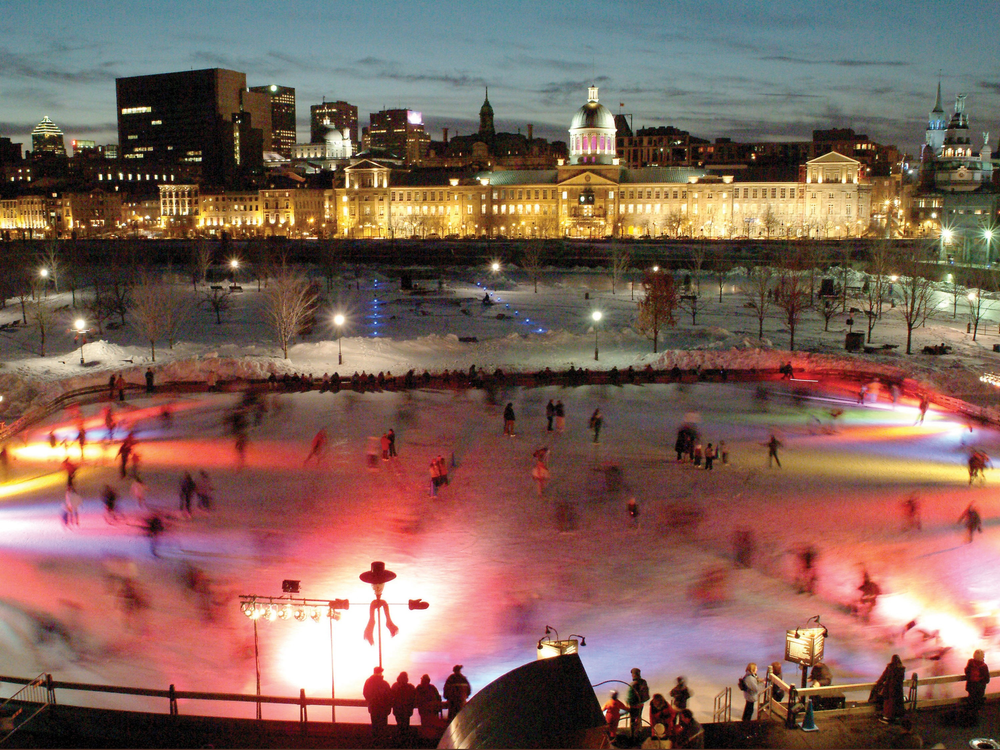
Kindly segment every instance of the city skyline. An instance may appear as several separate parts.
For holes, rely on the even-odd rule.
[[[964,3],[960,17],[941,17],[941,4],[915,1],[892,9],[892,17],[872,13],[872,6],[852,1],[833,9],[816,3],[745,3],[731,8],[699,3],[577,2],[570,13],[554,2],[482,4],[461,8],[418,2],[401,7],[387,1],[364,4],[179,2],[166,6],[141,1],[124,10],[112,2],[90,4],[86,16],[40,16],[36,6],[15,0],[0,24],[5,41],[0,47],[1,135],[30,146],[30,131],[46,114],[72,139],[117,142],[115,78],[214,67],[245,71],[249,86],[275,83],[296,88],[298,142],[309,141],[309,105],[340,99],[357,104],[362,125],[370,112],[397,107],[422,111],[427,129],[436,140],[446,126],[452,135],[473,133],[478,127],[478,110],[488,85],[498,130],[524,131],[530,122],[539,137],[565,140],[568,121],[593,82],[607,108],[633,115],[633,127],[672,125],[704,138],[730,137],[736,140],[808,140],[814,128],[848,127],[916,154],[941,70],[944,105],[949,112],[956,93],[968,93],[968,110],[974,132],[1000,130],[1000,76],[989,46],[966,41],[984,38],[1000,19],[1000,7],[988,0]]]

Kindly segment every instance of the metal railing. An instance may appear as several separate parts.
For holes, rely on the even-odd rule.
[[[832,709],[817,709],[814,701],[814,711],[820,711],[825,715],[835,715],[843,713],[869,713],[875,710],[875,704],[868,702],[868,697],[876,684],[875,682],[843,684],[815,687],[800,688],[785,682],[780,678],[772,675],[770,679],[777,685],[786,691],[787,697],[785,704],[769,700],[768,710],[770,714],[783,720],[790,729],[795,725],[796,716],[800,715],[809,699],[834,696],[845,698],[844,708]],[[908,690],[904,702],[909,710],[917,709],[918,701],[917,692],[920,687],[966,682],[965,674],[958,674],[921,678],[914,672],[908,681]],[[946,705],[958,703],[962,699],[942,699],[933,701],[924,701],[935,705]],[[865,694],[859,701],[847,703],[845,694],[852,692]],[[990,671],[991,678],[1000,677],[1000,670]]]
[[[55,704],[55,696],[52,686],[52,676],[43,673],[26,684],[12,696],[0,705],[0,712],[13,702],[17,703],[40,704],[31,714],[17,724],[14,723],[14,717],[0,717],[0,732],[6,732],[0,740],[0,745],[4,744],[9,738],[36,717],[50,705]],[[9,728],[4,722],[9,719]],[[16,713],[22,713],[23,709]]]
[[[731,721],[731,711],[732,687],[727,687],[715,696],[713,707],[713,722],[719,723]]]
[[[363,699],[339,699],[308,697],[302,689],[298,697],[276,696],[234,693],[221,693],[177,690],[172,683],[167,690],[70,682],[53,680],[51,675],[41,675],[33,680],[19,677],[0,676],[0,684],[19,684],[26,685],[7,701],[38,702],[37,697],[22,697],[26,690],[37,690],[37,684],[43,685],[46,705],[56,704],[56,690],[88,692],[165,699],[167,712],[171,715],[179,715],[179,700],[191,700],[257,704],[292,705],[299,706],[299,722],[308,723],[308,706],[329,707],[333,705],[341,707],[366,708],[368,703]]]

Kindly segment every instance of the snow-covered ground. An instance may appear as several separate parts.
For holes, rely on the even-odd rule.
[[[383,642],[387,675],[428,673],[439,686],[457,662],[477,688],[532,657],[546,625],[588,637],[583,660],[594,682],[623,678],[638,665],[654,691],[666,693],[680,673],[691,681],[696,713],[705,718],[718,691],[734,684],[748,660],[764,665],[783,657],[784,632],[818,614],[830,630],[826,656],[838,682],[874,679],[893,652],[902,654],[911,672],[957,671],[974,647],[993,648],[983,631],[1000,607],[993,568],[1000,554],[990,485],[968,488],[965,461],[970,444],[996,454],[1000,436],[935,410],[920,427],[913,399],[858,407],[852,386],[833,380],[812,386],[804,407],[776,395],[762,412],[749,385],[718,384],[509,389],[492,405],[483,392],[288,394],[273,397],[268,418],[252,431],[247,467],[239,471],[223,419],[238,398],[232,395],[132,398],[118,417],[136,428],[151,504],[176,512],[178,483],[185,470],[208,469],[218,490],[212,513],[174,518],[157,560],[137,526],[106,524],[99,497],[106,482],[118,488],[131,521],[140,516],[112,462],[118,444],[102,447],[100,405],[85,406],[90,444],[78,482],[84,501],[80,529],[65,530],[59,520],[65,475],[57,469],[65,449],[47,443],[76,437],[69,415],[57,415],[12,444],[12,479],[0,488],[0,552],[7,572],[0,590],[0,649],[9,675],[49,673],[62,680],[253,693],[253,628],[236,603],[237,594],[278,594],[283,578],[300,579],[306,597],[347,598],[356,603],[333,628],[337,696],[356,697],[378,654],[361,639],[372,591],[357,578],[377,559],[399,574],[384,593],[390,603],[420,597],[432,604],[425,612],[391,607],[400,634]],[[720,306],[705,279],[706,306],[695,327],[683,316],[654,355],[650,343],[630,329],[636,303],[601,274],[550,272],[535,291],[523,279],[451,276],[425,297],[399,293],[384,277],[334,292],[328,308],[345,310],[344,366],[338,366],[335,332],[322,326],[282,360],[261,322],[260,296],[248,286],[218,326],[207,311],[195,311],[173,351],[157,346],[158,379],[291,371],[313,373],[462,369],[660,366],[774,366],[786,360],[851,371],[876,355],[843,353],[843,316],[825,334],[821,319],[810,319],[795,334],[802,352],[791,356],[756,338],[757,320],[728,283]],[[30,357],[33,331],[0,331],[5,400],[10,415],[50,395],[124,370],[139,383],[149,351],[123,328],[85,347],[86,368],[66,332],[49,336],[50,358]],[[993,397],[977,376],[992,367],[995,320],[973,341],[949,309],[915,334],[915,350],[944,341],[956,348],[953,356],[878,354],[881,365],[985,404]],[[259,623],[263,693],[329,695],[330,650],[328,625],[290,620]],[[674,431],[684,421],[696,422],[705,442],[726,441],[731,462],[708,473],[673,460]],[[886,592],[869,626],[846,612],[865,566]],[[820,549],[817,596],[794,593],[795,551],[808,542]],[[711,610],[695,606],[703,576],[720,566],[726,570],[726,600]],[[366,455],[372,440],[391,426],[399,435],[400,458],[368,469]],[[130,617],[121,609],[112,575],[133,577],[149,606]],[[455,457],[451,486],[428,498],[428,463],[437,454]],[[955,520],[972,499],[986,518],[986,533],[966,546]],[[750,529],[757,545],[753,569],[732,569],[732,535]],[[532,450],[549,445],[552,481],[541,499],[531,479]],[[900,502],[915,491],[922,499],[924,531],[903,533]],[[543,410],[548,399],[562,399],[568,413],[566,433],[547,436]],[[891,310],[875,329],[873,344],[905,342],[905,332]],[[331,443],[323,465],[302,467],[311,438],[322,426]],[[774,430],[783,440],[782,469],[768,469],[763,444]],[[509,400],[518,414],[518,437],[502,438],[500,412]],[[206,600],[185,584],[192,565],[213,582]],[[586,420],[597,406],[606,416],[600,444],[592,443]],[[846,409],[835,435],[816,427],[832,407]],[[779,348],[788,336],[772,319],[764,333]],[[166,402],[174,403],[174,425],[165,428],[157,415]],[[604,312],[594,364],[593,308]],[[477,281],[488,284],[499,304],[486,308]],[[124,706],[125,700],[83,694],[78,700]],[[624,509],[632,495],[642,509],[636,525]],[[938,662],[923,658],[942,647],[952,649]],[[363,720],[364,713],[343,710],[341,720]]]

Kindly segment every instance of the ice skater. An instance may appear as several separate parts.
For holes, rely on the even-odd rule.
[[[930,400],[926,395],[922,395],[919,402],[919,414],[915,424],[918,425],[922,425],[930,405]]]
[[[777,464],[778,468],[781,468],[781,464],[778,455],[778,448],[782,447],[782,443],[778,439],[776,435],[772,434],[769,441],[764,444],[768,449],[768,463],[769,469],[772,465],[772,461]]]
[[[237,434],[234,446],[237,454],[237,471],[242,470],[246,462],[246,455],[249,444],[249,439],[246,433],[242,431]]]
[[[388,440],[389,444],[389,457],[392,458],[397,457],[396,447],[396,440],[395,442],[396,435],[393,428],[390,428],[387,433]]]
[[[508,403],[504,410],[503,417],[504,423],[503,434],[509,437],[514,437],[515,414],[512,403]]]
[[[550,399],[546,407],[547,432],[553,432],[553,424],[555,416],[555,406],[553,400]]]
[[[198,507],[202,510],[209,511],[214,501],[214,488],[209,475],[205,469],[199,470],[197,479],[195,479],[194,491],[198,498]]]
[[[538,496],[542,497],[544,493],[544,489],[550,478],[550,473],[546,465],[548,453],[548,448],[543,446],[536,450],[532,455],[535,460],[535,464],[532,470],[532,478],[536,481],[538,488]]]
[[[179,494],[179,510],[190,518],[191,510],[192,499],[195,492],[195,482],[190,472],[186,472],[180,483]]]
[[[596,407],[589,421],[589,426],[593,431],[593,443],[598,443],[600,433],[603,423],[603,416],[600,409]]]
[[[985,484],[985,470],[988,466],[992,466],[989,456],[984,452],[977,449],[973,449],[970,454],[968,461],[969,481],[970,487],[974,480],[978,478],[981,484]]]
[[[326,429],[322,427],[316,434],[312,441],[310,451],[303,463],[303,466],[307,465],[309,461],[315,458],[318,466],[322,461],[328,440]]]
[[[922,528],[920,505],[918,495],[914,492],[902,502],[902,509],[904,517],[903,532],[914,530],[919,532]]]
[[[63,522],[66,527],[73,526],[79,527],[80,523],[79,518],[79,508],[82,503],[82,499],[73,486],[69,485],[66,490],[64,503]]]
[[[966,543],[972,544],[975,532],[983,533],[981,515],[971,502],[958,519],[958,523],[964,526],[967,532],[967,538]]]
[[[559,433],[563,433],[565,429],[565,408],[562,401],[558,400],[555,405],[555,415],[556,431]]]

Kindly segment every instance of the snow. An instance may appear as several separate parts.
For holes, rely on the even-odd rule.
[[[337,285],[326,308],[346,311],[342,367],[333,326],[323,326],[290,349],[287,361],[268,337],[255,287],[235,297],[221,327],[204,309],[194,312],[172,350],[157,343],[157,381],[266,376],[273,372],[334,373],[483,368],[522,371],[584,367],[774,368],[790,360],[798,372],[824,372],[821,383],[778,384],[762,412],[752,383],[510,388],[490,403],[484,390],[272,395],[267,420],[252,430],[247,467],[239,472],[223,420],[238,398],[232,395],[142,396],[115,405],[120,420],[136,430],[151,502],[173,516],[158,560],[137,525],[141,516],[113,462],[117,441],[103,447],[102,403],[84,405],[89,443],[78,483],[84,500],[79,530],[60,524],[64,447],[49,448],[48,435],[75,440],[72,415],[57,413],[12,442],[12,479],[0,487],[0,555],[8,572],[0,591],[0,649],[8,674],[146,687],[253,693],[253,627],[237,607],[237,594],[279,595],[283,578],[301,579],[304,597],[350,599],[353,605],[333,627],[337,697],[357,697],[378,656],[361,638],[372,593],[357,577],[379,559],[399,576],[385,588],[400,635],[383,641],[387,675],[428,673],[439,686],[457,662],[477,688],[531,658],[546,625],[588,637],[581,656],[593,682],[628,678],[628,669],[639,665],[654,692],[668,692],[678,674],[688,676],[698,717],[708,718],[715,693],[737,680],[748,660],[764,666],[783,657],[784,632],[818,614],[830,630],[826,653],[837,682],[873,680],[895,651],[918,673],[957,672],[974,647],[995,648],[985,629],[1000,608],[994,569],[1000,550],[991,521],[998,513],[989,487],[968,487],[965,459],[972,444],[996,456],[1000,435],[936,408],[916,427],[916,388],[930,386],[991,408],[996,396],[977,377],[993,367],[996,313],[974,342],[949,311],[915,332],[914,350],[944,341],[955,348],[951,356],[843,353],[843,315],[825,333],[818,315],[795,331],[802,352],[781,351],[788,334],[771,319],[760,341],[755,318],[728,282],[721,306],[713,283],[702,281],[706,304],[696,327],[682,314],[653,354],[651,343],[630,328],[636,304],[601,273],[547,271],[536,295],[525,279],[509,269],[501,280],[454,271],[419,298],[396,290],[385,276]],[[37,330],[0,330],[0,385],[8,419],[71,389],[106,384],[110,372],[141,384],[150,353],[133,330],[118,329],[85,344],[83,367],[67,327],[48,336],[49,357],[37,357]],[[328,623],[259,622],[263,693],[327,696],[330,690]],[[674,431],[685,421],[696,421],[704,442],[725,440],[732,460],[708,473],[674,460]],[[214,509],[187,520],[177,512],[177,486],[184,471],[208,469],[218,491]],[[912,391],[894,409],[883,391],[878,404],[856,405],[857,383],[879,374],[908,377]],[[886,591],[869,626],[846,613],[864,566]],[[817,596],[797,595],[792,585],[796,550],[808,542],[820,549]],[[725,569],[728,594],[718,607],[698,609],[692,597],[707,570]],[[391,426],[399,435],[400,459],[367,468],[368,445]],[[111,584],[123,575],[134,577],[150,607],[127,617]],[[986,518],[986,533],[967,546],[955,520],[972,499]],[[758,545],[752,569],[732,569],[732,534],[750,529]],[[450,486],[428,498],[428,463],[437,454],[454,457]],[[532,450],[549,444],[552,480],[541,499],[531,479]],[[915,491],[923,503],[923,532],[902,532],[900,502]],[[566,434],[545,434],[544,406],[549,399],[563,399],[568,413]],[[106,523],[99,498],[106,482],[118,489],[127,523]],[[897,311],[875,326],[873,345],[906,341]],[[166,709],[154,701],[79,693],[79,703]],[[318,429],[327,429],[331,445],[321,467],[301,465]],[[197,566],[213,583],[207,601],[184,584],[187,566]],[[767,469],[765,443],[773,430],[784,443],[781,469]],[[501,409],[509,400],[518,415],[516,439],[501,437]],[[592,443],[586,419],[597,405],[605,415],[600,444]],[[818,427],[832,407],[845,409],[834,434]],[[595,363],[591,308],[604,311]],[[254,709],[206,704],[180,710],[246,712]],[[682,509],[701,512],[697,526],[677,526]],[[427,611],[407,611],[405,600],[419,597],[432,604]],[[624,510],[633,495],[642,509],[636,525]],[[786,396],[796,387],[810,391],[803,408]],[[341,709],[337,718],[364,722],[365,712]],[[496,304],[484,308],[479,282],[488,284]],[[175,422],[166,428],[158,414],[170,402]],[[951,648],[940,662],[925,657],[939,647]],[[294,718],[267,706],[267,718]],[[0,324],[20,313],[9,303]],[[569,506],[576,523],[560,523]]]

